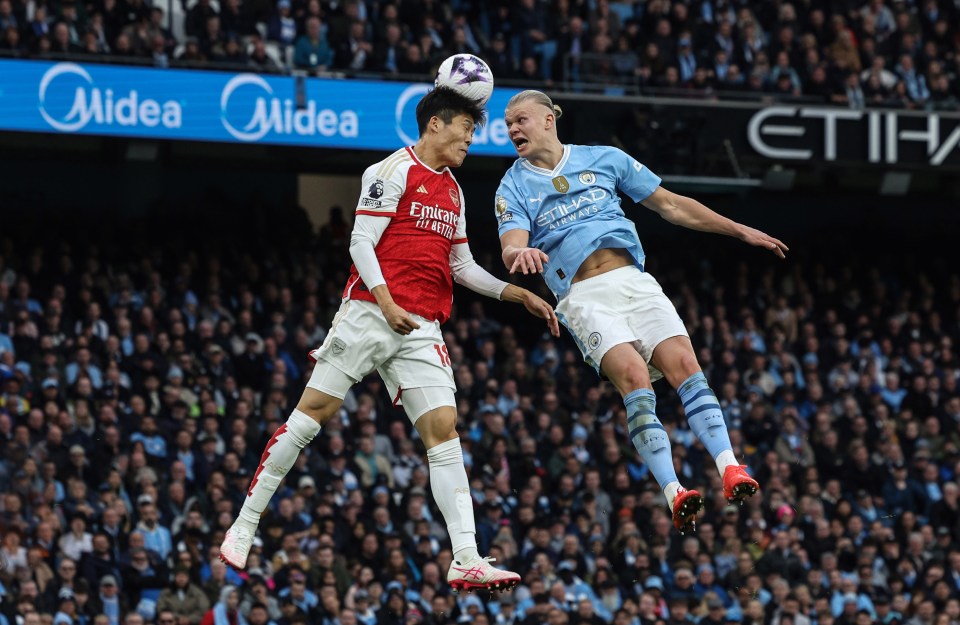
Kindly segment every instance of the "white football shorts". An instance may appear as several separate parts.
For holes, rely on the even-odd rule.
[[[573,335],[587,363],[600,372],[600,365],[605,354],[614,346],[632,342],[649,367],[652,382],[663,377],[662,373],[650,364],[654,350],[660,342],[675,336],[689,336],[675,308],[653,276],[632,265],[616,269],[573,284],[567,294],[558,304],[556,310],[559,319]]]
[[[442,338],[439,322],[410,313],[410,315],[421,327],[406,335],[397,334],[390,327],[377,304],[360,300],[344,300],[334,319],[331,328],[323,344],[311,353],[314,358],[329,363],[357,382],[375,369],[379,372],[395,405],[402,405],[402,392],[406,389],[430,387],[445,387],[456,390],[450,358]]]

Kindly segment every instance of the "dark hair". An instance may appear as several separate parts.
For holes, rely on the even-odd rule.
[[[454,117],[461,114],[467,115],[473,119],[475,124],[482,126],[486,123],[486,113],[480,104],[463,96],[451,89],[444,87],[437,87],[429,92],[421,99],[416,108],[416,116],[419,133],[423,135],[430,119],[435,116],[439,118],[446,124],[451,123]]]

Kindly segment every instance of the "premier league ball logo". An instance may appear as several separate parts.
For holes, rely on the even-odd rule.
[[[488,101],[493,89],[493,79],[492,72],[483,60],[471,54],[457,54],[446,59],[440,66],[435,82],[435,86],[449,88],[472,100],[476,101],[482,106]]]

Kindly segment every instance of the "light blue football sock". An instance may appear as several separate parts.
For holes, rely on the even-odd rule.
[[[637,389],[625,396],[624,402],[627,412],[628,436],[662,489],[673,483],[679,482],[674,468],[669,437],[655,413],[656,403],[655,393],[650,389]]]
[[[722,411],[714,393],[710,388],[703,373],[699,372],[692,375],[679,386],[678,393],[683,404],[687,419],[692,430],[718,465],[718,469],[722,472],[726,465],[736,463]],[[724,467],[720,467],[721,459]]]

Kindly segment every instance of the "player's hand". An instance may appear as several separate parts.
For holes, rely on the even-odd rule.
[[[549,256],[541,250],[534,248],[526,247],[519,250],[510,269],[511,274],[516,273],[519,271],[526,275],[534,273],[543,273],[543,265],[549,261]]]
[[[386,320],[391,329],[397,333],[403,335],[408,335],[414,330],[420,328],[420,325],[411,317],[409,313],[399,306],[393,303],[391,303],[382,307],[381,309]]]
[[[546,320],[549,331],[555,337],[560,337],[559,323],[556,315],[552,307],[544,300],[531,292],[527,291],[522,301],[526,309],[533,315]]]
[[[753,228],[745,227],[743,232],[740,237],[742,241],[749,244],[767,249],[781,258],[785,258],[785,253],[789,250],[788,246],[781,241],[763,232]]]

